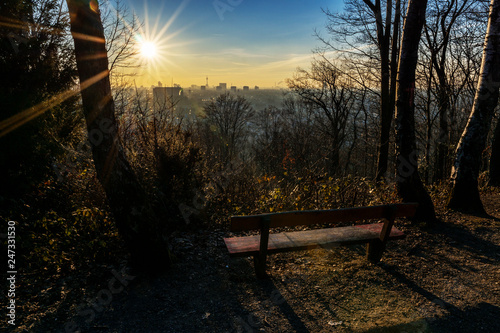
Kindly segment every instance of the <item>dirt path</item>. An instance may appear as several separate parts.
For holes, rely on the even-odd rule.
[[[75,302],[71,296],[71,290],[55,299],[54,306],[46,308],[42,318],[30,317],[18,331],[41,332],[55,332],[74,331],[77,327],[83,332],[373,332],[500,332],[500,204],[497,194],[483,197],[491,218],[483,218],[448,212],[440,215],[444,223],[431,230],[422,230],[404,221],[397,221],[397,225],[409,235],[404,241],[391,242],[381,264],[373,265],[364,260],[364,247],[321,249],[302,252],[271,255],[269,264],[270,280],[256,280],[250,258],[232,259],[228,257],[222,239],[225,233],[212,231],[177,235],[176,246],[177,263],[167,274],[151,278],[111,269],[96,282],[97,288],[87,292],[84,299],[99,298],[97,304]]]

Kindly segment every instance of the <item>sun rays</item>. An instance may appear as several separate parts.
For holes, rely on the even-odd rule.
[[[152,42],[144,41],[140,46],[140,50],[141,56],[146,58],[149,59],[153,59],[157,56],[157,52],[156,49],[157,49],[156,45]]]
[[[157,11],[157,15],[153,22],[149,16],[147,2],[145,2],[144,12],[144,22],[139,22],[139,19],[134,14],[134,18],[141,28],[134,30],[130,22],[126,22],[125,18],[120,18],[129,31],[134,34],[134,43],[129,46],[135,48],[134,56],[138,65],[134,70],[140,70],[137,74],[140,76],[148,76],[153,73],[157,74],[161,70],[165,71],[172,67],[179,67],[171,59],[173,54],[177,51],[175,47],[191,43],[187,41],[180,43],[174,43],[173,39],[182,32],[185,28],[172,32],[169,30],[177,18],[182,12],[190,0],[183,0],[164,25],[162,22],[162,10]],[[110,73],[107,71],[85,82],[81,82],[80,89],[71,88],[51,97],[37,105],[33,106],[14,115],[0,122],[0,137],[5,135],[41,115],[47,111],[68,99],[77,94],[82,90],[100,80]],[[0,25],[13,27],[22,30],[27,28],[20,22],[12,22],[2,21]],[[119,15],[111,1],[106,1],[101,4]],[[89,39],[89,36],[80,36],[77,34],[73,34],[73,38],[82,38]],[[51,33],[62,33],[55,30]],[[100,38],[98,42],[104,42]]]
[[[163,14],[163,8],[158,9],[156,17],[152,17],[149,13],[149,9],[147,1],[144,4],[144,22],[141,22],[139,30],[135,37],[136,47],[138,55],[138,60],[141,64],[143,71],[137,74],[141,76],[150,76],[150,74],[168,71],[169,68],[178,67],[172,59],[174,54],[176,54],[176,48],[182,45],[190,43],[185,41],[181,43],[174,42],[174,38],[188,27],[184,27],[176,31],[171,31],[172,26],[175,21],[182,12],[190,0],[184,0],[179,5],[175,11],[171,15],[165,24]],[[151,78],[145,77],[146,80]]]

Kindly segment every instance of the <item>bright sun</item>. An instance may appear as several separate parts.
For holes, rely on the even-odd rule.
[[[153,59],[157,54],[157,49],[155,44],[151,42],[143,42],[141,46],[140,52],[142,56],[149,59]]]
[[[173,38],[179,34],[183,29],[173,32],[169,30],[178,16],[189,2],[188,0],[183,0],[176,10],[168,20],[169,21],[163,23],[164,17],[159,13],[154,22],[148,14],[147,6],[145,4],[145,18],[144,22],[137,21],[138,30],[131,28],[135,35],[135,49],[137,65],[141,67],[142,75],[148,79],[157,76],[159,71],[167,71],[165,66],[170,65],[177,68],[175,63],[170,59],[174,48],[183,45],[188,42],[177,43],[173,42]],[[146,4],[148,1],[144,1]]]

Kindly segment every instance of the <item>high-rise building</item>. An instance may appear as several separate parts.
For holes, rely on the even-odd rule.
[[[243,86],[243,91],[249,91],[249,86]]]
[[[219,83],[219,86],[221,90],[227,90],[227,83]]]
[[[231,86],[231,91],[233,92],[237,92],[237,87],[235,86]]]
[[[182,87],[153,87],[153,108],[156,110],[163,110],[171,108],[172,105],[179,100],[180,96],[182,96]]]

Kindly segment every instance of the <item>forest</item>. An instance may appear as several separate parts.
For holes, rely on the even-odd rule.
[[[500,2],[496,0],[346,0],[340,13],[323,9],[326,25],[313,33],[318,42],[309,66],[290,73],[279,104],[258,108],[245,95],[227,91],[205,102],[192,117],[179,112],[179,97],[157,98],[134,84],[134,69],[139,67],[134,37],[141,25],[123,0],[110,0],[115,11],[95,0],[4,0],[0,5],[0,210],[3,271],[17,275],[12,297],[2,298],[2,327],[17,332],[404,332],[445,332],[462,327],[464,332],[497,332],[500,298],[498,263],[500,259],[500,125],[498,113],[500,80]],[[269,282],[254,279],[251,261],[228,259],[222,238],[228,236],[231,216],[372,206],[397,203],[418,203],[414,218],[395,222],[409,237],[389,247],[381,264],[370,264],[359,259],[359,248],[275,255],[267,265],[274,268]],[[438,293],[461,285],[464,289],[449,291],[449,299]],[[359,303],[359,298],[372,302],[377,311]],[[15,317],[8,317],[11,301],[15,300]]]

